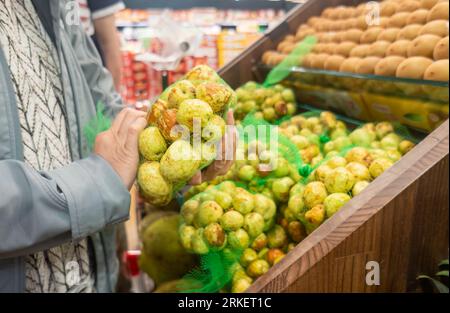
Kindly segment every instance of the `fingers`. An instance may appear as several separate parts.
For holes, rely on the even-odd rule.
[[[128,151],[128,149],[133,149],[137,150],[138,148],[138,140],[140,133],[144,130],[147,125],[147,121],[144,113],[144,116],[136,116],[136,119],[133,121],[131,123],[127,130],[127,137],[125,143],[125,147]]]
[[[144,112],[138,111],[134,109],[128,109],[125,109],[125,115],[122,120],[117,132],[119,139],[122,143],[125,143],[128,139],[128,132],[130,131],[130,127],[137,119],[144,118],[145,120],[146,115]]]
[[[191,179],[189,182],[189,185],[195,186],[196,185],[200,185],[202,182],[202,172],[200,171],[198,171]]]
[[[112,131],[116,133],[118,133],[118,132],[123,121],[127,113],[127,109],[122,109],[116,117],[112,123],[111,128]]]
[[[232,109],[229,109],[227,113],[227,119],[226,117],[227,121],[226,120],[227,124],[228,125],[233,125],[234,127],[235,123],[234,114]]]

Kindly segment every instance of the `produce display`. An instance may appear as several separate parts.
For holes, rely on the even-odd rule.
[[[203,64],[192,69],[185,77],[169,87],[152,106],[148,114],[148,126],[139,136],[139,149],[142,160],[138,170],[138,175],[137,179],[141,196],[149,203],[155,206],[163,206],[168,204],[173,198],[174,193],[181,188],[201,169],[209,165],[216,158],[216,147],[225,132],[225,122],[223,117],[228,107],[235,102],[235,92],[223,82],[214,70]]]
[[[234,108],[235,118],[239,120],[243,119],[248,113],[255,113],[256,117],[264,119],[269,122],[273,122],[286,116],[290,116],[294,115],[296,111],[295,96],[294,92],[292,90],[281,85],[277,85],[270,87],[265,87],[260,85],[255,82],[249,82],[236,90],[237,99],[237,103]]]
[[[363,76],[330,74],[340,78],[335,80],[322,72],[299,69],[296,80],[267,80],[261,84],[251,81],[233,91],[211,68],[202,65],[196,67],[164,91],[148,112],[148,127],[140,134],[139,147],[141,158],[137,179],[141,196],[149,203],[164,210],[151,213],[143,219],[140,234],[143,244],[140,266],[156,283],[156,292],[245,292],[257,279],[265,274],[300,243],[363,191],[375,180],[415,147],[416,140],[402,124],[412,126],[397,116],[414,119],[420,117],[431,118],[425,110],[436,111],[431,102],[416,104],[405,97],[422,98],[422,94],[437,94],[436,83],[430,82],[409,86],[409,81]],[[287,35],[274,51],[265,52],[261,60],[270,67],[287,68],[288,61],[299,58],[299,42],[314,35],[318,43],[304,51],[300,61],[301,67],[338,72],[447,82],[449,78],[448,42],[449,38],[448,14],[449,4],[447,0],[386,0],[378,3],[370,2],[355,6],[329,7],[299,27],[296,34]],[[239,135],[235,161],[228,173],[211,181],[183,189],[195,174],[215,160],[217,146],[225,132],[224,114],[229,108],[233,109]],[[393,88],[391,81],[395,81],[395,90],[385,94],[401,95],[385,109],[372,91]],[[306,105],[297,107],[296,99],[316,99],[300,95],[308,91],[327,105],[303,102],[324,109],[320,110]],[[362,117],[346,113],[346,118],[327,110],[338,111],[353,100],[351,110],[367,109]],[[178,192],[179,212],[168,212],[168,204]],[[322,79],[333,86],[337,92],[332,94],[329,89],[314,88]],[[448,113],[448,87],[438,109]],[[253,137],[250,125],[266,131]],[[416,111],[414,105],[423,105],[423,111]],[[375,116],[372,104],[381,111]],[[341,97],[335,101],[334,96],[342,92]],[[308,111],[297,114],[297,108]],[[379,18],[372,12],[379,9]],[[345,94],[345,88],[353,92]]]
[[[225,251],[229,249],[240,251],[241,255],[239,262],[232,267],[233,275],[228,287],[231,292],[244,292],[254,280],[265,273],[308,235],[316,229],[327,219],[336,214],[343,205],[362,192],[369,184],[414,147],[414,143],[397,134],[394,125],[388,122],[368,123],[352,130],[331,112],[322,112],[295,116],[279,125],[279,132],[294,144],[303,161],[301,166],[291,163],[280,154],[274,156],[276,167],[267,170],[270,150],[265,142],[257,141],[245,144],[245,159],[236,161],[229,173],[210,182],[191,188],[185,195],[186,200],[181,209],[182,222],[179,230],[180,240],[188,252],[204,256],[211,251]]]
[[[449,81],[449,21],[449,0],[426,1],[412,0],[399,1],[395,0],[380,1],[379,8],[374,7],[373,2],[362,4],[356,7],[348,6],[331,7],[324,10],[320,16],[313,16],[307,22],[299,27],[295,35],[287,35],[278,46],[276,51],[269,51],[264,54],[262,59],[263,63],[272,66],[280,63],[285,57],[291,53],[298,42],[311,35],[316,36],[318,41],[311,53],[304,56],[301,61],[302,67],[316,69],[361,74],[365,74],[437,81]],[[378,19],[369,17],[379,9],[380,16]]]

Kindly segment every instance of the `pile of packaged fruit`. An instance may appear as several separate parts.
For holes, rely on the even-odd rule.
[[[223,118],[227,110],[236,100],[235,92],[224,82],[214,70],[204,65],[200,65],[188,72],[185,77],[167,88],[157,101],[153,104],[148,115],[148,127],[140,134],[139,143],[139,150],[141,158],[137,179],[141,196],[149,203],[155,206],[160,207],[167,205],[173,198],[175,192],[179,190],[201,169],[209,165],[216,157],[216,149],[225,131],[226,123]]]
[[[234,263],[232,277],[227,290],[234,292],[243,292],[259,277],[264,274],[300,242],[334,214],[352,198],[356,196],[374,180],[414,147],[414,143],[398,135],[390,122],[370,123],[364,124],[352,130],[331,112],[322,112],[315,114],[297,115],[279,125],[278,130],[283,138],[288,138],[295,147],[302,160],[301,164],[294,164],[281,154],[271,155],[270,144],[280,144],[255,141],[243,145],[245,159],[236,161],[229,173],[210,182],[191,188],[185,195],[186,200],[181,209],[181,222],[179,233],[182,245],[189,252],[200,255],[205,255],[212,251],[231,249],[242,251],[238,264]],[[269,160],[275,160],[275,166],[268,171]]]
[[[286,116],[293,116],[296,111],[295,95],[291,88],[287,88],[280,84],[275,86],[265,87],[255,82],[250,81],[236,90],[237,102],[233,108],[236,120],[243,120],[247,114],[254,113],[257,118],[264,119],[269,122],[274,122]]]

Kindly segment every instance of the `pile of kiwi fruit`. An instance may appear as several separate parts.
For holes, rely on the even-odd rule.
[[[309,54],[302,57],[301,66],[307,68],[363,74],[387,76],[438,81],[449,81],[449,0],[385,0],[376,4],[372,2],[364,3],[357,6],[342,6],[326,8],[319,16],[310,17],[306,24],[300,25],[295,35],[288,35],[278,46],[276,51],[267,51],[262,58],[263,63],[273,67],[278,64],[292,52],[298,42],[310,35],[315,35],[318,41]]]

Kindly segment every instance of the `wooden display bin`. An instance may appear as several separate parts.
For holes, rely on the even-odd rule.
[[[449,121],[447,120],[432,132],[404,157],[367,187],[361,194],[350,201],[336,214],[304,240],[279,263],[252,285],[248,292],[398,292],[415,291],[417,287],[416,276],[423,273],[434,273],[439,261],[448,257],[449,241],[449,199],[448,195],[449,181]],[[293,32],[312,15],[319,15],[324,8],[329,6],[358,4],[367,1],[349,0],[311,0],[304,5],[293,10],[280,25],[253,45],[235,60],[221,70],[222,77],[233,87],[237,87],[250,80],[262,81],[263,77],[258,73],[257,63],[264,52],[275,47],[286,34]],[[371,261],[378,262],[380,273],[379,285],[371,285],[366,283],[366,276],[373,269]]]

